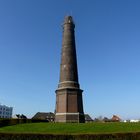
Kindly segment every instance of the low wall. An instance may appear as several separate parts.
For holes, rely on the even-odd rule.
[[[87,134],[71,135],[59,134],[61,135],[55,134],[20,134],[16,133],[18,134],[12,133],[0,133],[0,140],[140,140],[140,132],[136,132],[138,133],[123,133],[107,134]]]

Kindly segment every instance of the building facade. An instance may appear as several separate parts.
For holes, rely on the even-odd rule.
[[[0,105],[0,118],[12,118],[12,115],[13,109],[14,108],[10,107],[4,105]]]
[[[63,36],[62,47],[61,56],[60,73],[60,77],[58,87],[56,91],[56,101],[55,118],[55,122],[76,122],[78,123],[85,122],[85,118],[83,108],[82,94],[83,90],[80,89],[80,85],[78,79],[77,57],[76,54],[75,35],[74,31],[75,27],[75,25],[71,16],[66,16],[63,23]]]

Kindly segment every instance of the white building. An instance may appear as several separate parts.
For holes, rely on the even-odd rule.
[[[132,120],[124,120],[122,121],[126,123],[127,122],[132,122],[137,123],[135,122],[140,122],[140,120],[130,119]]]
[[[0,118],[12,118],[12,113],[13,109],[14,108],[10,107],[4,105],[0,105]]]
[[[130,122],[139,122],[140,120],[136,120],[132,119],[134,120],[130,120]]]

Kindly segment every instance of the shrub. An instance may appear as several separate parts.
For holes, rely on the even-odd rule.
[[[2,127],[6,126],[19,124],[26,123],[31,123],[44,122],[49,122],[46,120],[32,119],[0,119],[0,127]]]
[[[124,133],[108,134],[85,134],[79,135],[81,134],[77,135],[70,135],[60,134],[62,135],[54,134],[18,134],[12,133],[14,134],[10,133],[12,134],[4,133],[0,133],[0,139],[3,140],[94,140],[92,139],[97,140],[139,140],[140,138],[140,132],[138,133]]]

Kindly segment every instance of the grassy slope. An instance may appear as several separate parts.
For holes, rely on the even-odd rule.
[[[140,123],[95,123],[77,124],[73,123],[69,124],[61,123],[30,123],[28,124],[22,124],[13,126],[9,126],[0,128],[0,132],[4,132],[27,133],[39,133],[60,134],[64,133],[65,134],[85,134],[98,133],[115,133],[132,132],[140,132]]]

